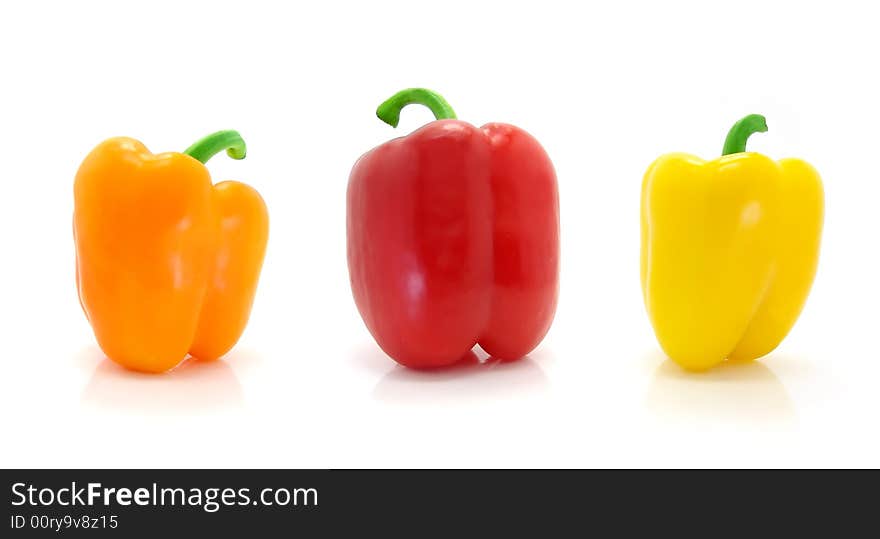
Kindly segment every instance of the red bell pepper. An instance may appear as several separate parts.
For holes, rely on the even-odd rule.
[[[424,89],[408,89],[393,96],[377,109],[379,118],[396,128],[402,107],[415,103],[429,107],[437,119],[408,136],[387,142],[359,158],[350,175],[347,196],[347,251],[352,291],[361,316],[380,347],[397,362],[416,369],[454,364],[477,344],[496,359],[511,360],[523,357],[538,345],[551,325],[557,303],[559,254],[558,193],[555,173],[549,157],[535,139],[517,127],[496,122],[479,128],[459,120],[443,97]]]

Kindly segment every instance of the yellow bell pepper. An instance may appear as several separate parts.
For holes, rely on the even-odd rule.
[[[641,279],[645,305],[660,346],[671,359],[687,370],[703,371],[726,361],[749,361],[765,356],[776,348],[793,327],[805,303],[817,269],[824,208],[823,182],[814,168],[800,159],[785,159],[775,162],[764,155],[745,151],[746,141],[754,132],[767,132],[765,118],[750,114],[732,127],[724,146],[723,156],[709,162],[688,154],[671,154],[660,157],[650,167],[643,178],[641,206]]]

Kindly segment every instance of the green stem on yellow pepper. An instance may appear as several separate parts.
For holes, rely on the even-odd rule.
[[[448,119],[456,119],[456,114],[447,101],[440,95],[430,90],[422,88],[411,88],[400,91],[384,102],[378,108],[376,114],[382,121],[394,127],[398,126],[401,108],[411,104],[420,104],[429,108],[437,120]]]
[[[216,132],[201,139],[192,145],[186,150],[183,153],[192,157],[204,164],[219,152],[226,150],[228,157],[238,160],[245,158],[247,152],[245,142],[239,133],[233,130],[226,130]]]
[[[746,151],[746,144],[749,137],[756,132],[767,132],[768,129],[765,117],[757,114],[751,114],[738,121],[730,130],[724,144],[722,155],[727,155],[744,152]]]

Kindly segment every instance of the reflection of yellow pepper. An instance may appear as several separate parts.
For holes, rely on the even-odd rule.
[[[763,117],[751,114],[732,127],[721,158],[707,162],[684,153],[661,156],[648,170],[643,181],[641,215],[642,241],[641,272],[644,301],[660,345],[669,357],[688,370],[706,370],[726,360],[753,360],[772,352],[789,332],[803,308],[816,271],[823,218],[823,187],[818,173],[804,161],[789,158],[776,162],[761,154],[744,152],[746,141],[751,134],[768,130]]]

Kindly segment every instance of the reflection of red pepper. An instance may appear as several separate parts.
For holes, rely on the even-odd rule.
[[[378,117],[396,128],[402,107],[415,102],[429,107],[438,119],[408,136],[385,143],[360,158],[351,172],[348,190],[347,230],[350,279],[355,300],[366,325],[382,349],[396,361],[410,367],[435,367],[456,363],[477,343],[492,356],[503,359],[521,358],[539,343],[550,327],[556,306],[558,285],[558,194],[555,174],[550,160],[538,142],[519,128],[503,124],[489,124],[481,128],[457,120],[450,106],[438,94],[420,88],[401,91],[378,108]]]

